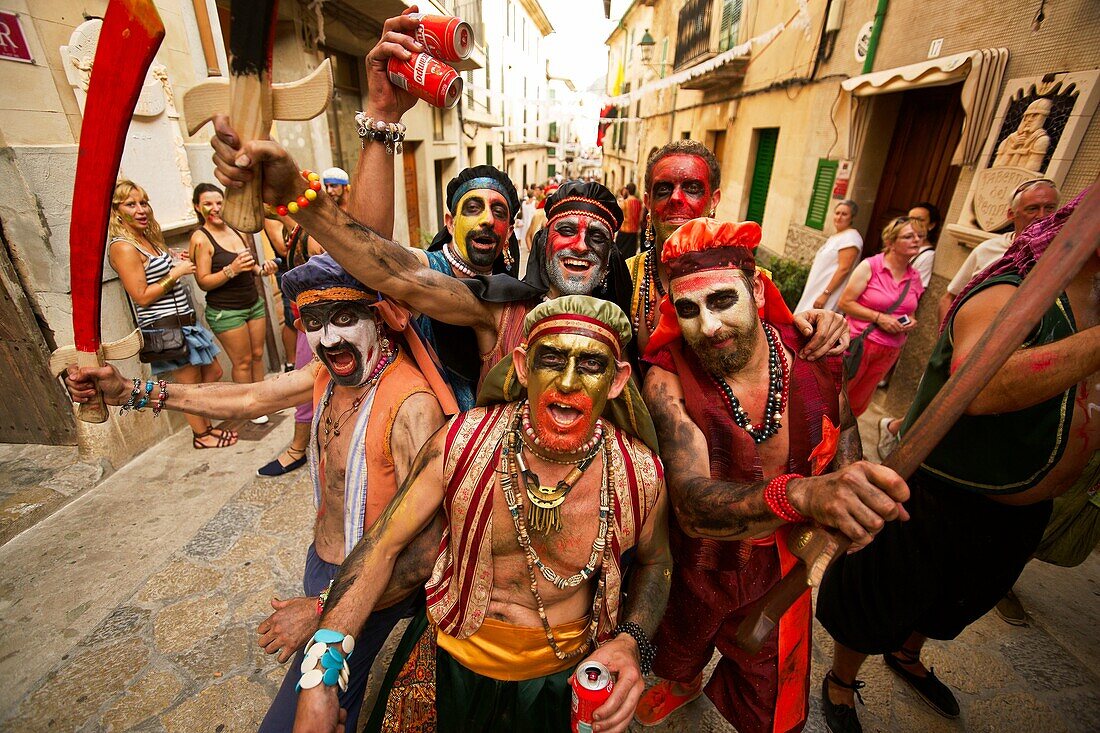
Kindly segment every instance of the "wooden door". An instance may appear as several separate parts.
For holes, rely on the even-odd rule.
[[[0,369],[5,376],[0,391],[0,442],[63,445],[77,445],[76,426],[68,396],[58,380],[49,373],[47,361],[50,347],[44,339],[21,284],[8,256],[8,247],[0,221]]]
[[[960,100],[961,83],[949,86],[912,90],[904,93],[891,144],[872,210],[869,229],[864,236],[863,258],[874,255],[881,250],[881,231],[890,219],[906,215],[912,204],[922,201],[932,202],[945,216],[959,175],[959,167],[950,164],[960,137],[964,116]]]
[[[416,145],[406,143],[403,147],[402,158],[404,177],[407,219],[410,246],[421,248],[425,246],[421,239],[420,206],[419,202],[417,169],[416,160]]]

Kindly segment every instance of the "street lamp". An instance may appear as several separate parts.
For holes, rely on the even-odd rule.
[[[672,64],[661,62],[653,62],[653,52],[656,45],[656,41],[649,32],[647,28],[637,45],[640,51],[641,61],[642,65],[651,69],[663,77],[664,69]]]

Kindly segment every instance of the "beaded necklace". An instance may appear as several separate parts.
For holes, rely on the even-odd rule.
[[[449,243],[441,249],[445,258],[452,269],[461,274],[461,276],[468,278],[472,278],[480,274],[475,271],[455,253],[452,251],[453,243]]]
[[[530,405],[528,401],[524,401],[519,413],[522,426],[525,445],[539,458],[553,463],[572,465],[585,460],[559,460],[544,454],[537,449],[541,447],[541,441],[534,431],[530,420]],[[602,420],[597,420],[593,435],[575,454],[583,454],[587,455],[594,452],[603,438],[604,430]]]
[[[754,425],[725,379],[710,375],[722,392],[726,403],[736,424],[748,433],[757,445],[778,433],[781,426],[781,416],[787,404],[789,380],[789,367],[778,335],[769,324],[763,324],[769,351],[769,385],[763,420],[760,424]]]
[[[651,333],[656,325],[657,318],[654,317],[654,299],[651,294],[655,288],[658,294],[657,300],[666,295],[666,293],[656,270],[656,260],[654,251],[643,253],[644,261],[642,285],[640,291],[644,313],[644,319],[648,329]],[[639,330],[640,321],[636,312],[634,322],[635,333]]]
[[[332,390],[326,395],[321,408],[324,415],[324,433],[320,441],[322,453],[334,437],[339,436],[341,427],[355,414],[367,395],[378,381],[386,368],[396,359],[393,351],[382,355],[368,379],[364,384],[362,390],[349,407],[333,420],[329,410],[332,394]]]
[[[599,621],[605,603],[606,585],[606,572],[600,572],[591,612],[587,643],[571,653],[563,653],[553,636],[538,587],[537,568],[544,578],[560,589],[575,587],[588,580],[595,572],[598,564],[605,568],[609,560],[610,545],[607,541],[609,525],[614,519],[610,498],[612,490],[610,474],[610,445],[604,441],[604,472],[600,495],[600,526],[588,564],[572,577],[563,579],[551,568],[543,563],[531,543],[515,489],[517,467],[515,456],[522,449],[517,423],[503,442],[501,460],[501,485],[517,535],[517,541],[524,553],[531,589],[547,640],[555,655],[563,662],[579,656],[595,643]]]

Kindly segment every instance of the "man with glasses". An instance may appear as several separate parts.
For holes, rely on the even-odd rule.
[[[1039,178],[1026,181],[1016,188],[1009,202],[1008,215],[1013,224],[1013,231],[997,235],[980,243],[970,254],[949,284],[939,304],[938,318],[942,321],[955,298],[959,295],[972,278],[1002,256],[1019,233],[1038,218],[1049,216],[1058,209],[1060,194],[1053,180],[1046,178]]]

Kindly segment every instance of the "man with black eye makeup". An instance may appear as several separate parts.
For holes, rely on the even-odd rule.
[[[742,733],[801,730],[807,716],[811,602],[807,592],[788,612],[758,654],[750,655],[735,646],[735,632],[748,606],[765,594],[795,563],[786,539],[799,523],[811,521],[841,530],[861,548],[891,519],[905,516],[900,503],[908,497],[907,485],[891,469],[863,462],[858,431],[844,392],[843,369],[837,356],[811,362],[799,356],[806,343],[785,306],[773,299],[774,286],[756,270],[753,249],[760,241],[760,226],[695,219],[680,226],[667,240],[660,256],[668,272],[670,308],[664,308],[643,355],[650,366],[642,390],[657,429],[673,511],[669,531],[674,570],[670,601],[656,639],[658,650],[654,671],[662,680],[644,694],[635,716],[644,725],[655,725],[705,691],[720,713]],[[702,673],[716,648],[723,655],[705,689]]]
[[[259,730],[263,733],[289,732],[293,725],[297,694],[295,688],[303,676],[301,649],[317,630],[323,600],[341,562],[380,515],[410,470],[418,450],[458,407],[434,361],[410,324],[410,315],[355,280],[323,253],[284,274],[283,289],[299,306],[298,328],[304,331],[316,358],[307,366],[259,383],[167,384],[164,409],[228,418],[248,418],[313,401],[315,408],[308,453],[317,514],[313,542],[307,550],[303,582],[305,596],[270,602],[275,612],[258,626],[259,645],[282,662],[296,656]],[[349,676],[339,698],[354,731],[372,661],[394,625],[418,605],[417,589],[425,582],[441,538],[442,524],[432,523],[398,560],[391,582],[377,608],[359,632],[355,656],[349,658]],[[67,383],[75,401],[88,399],[96,383],[109,404],[123,404],[133,385],[112,366],[69,372]]]

